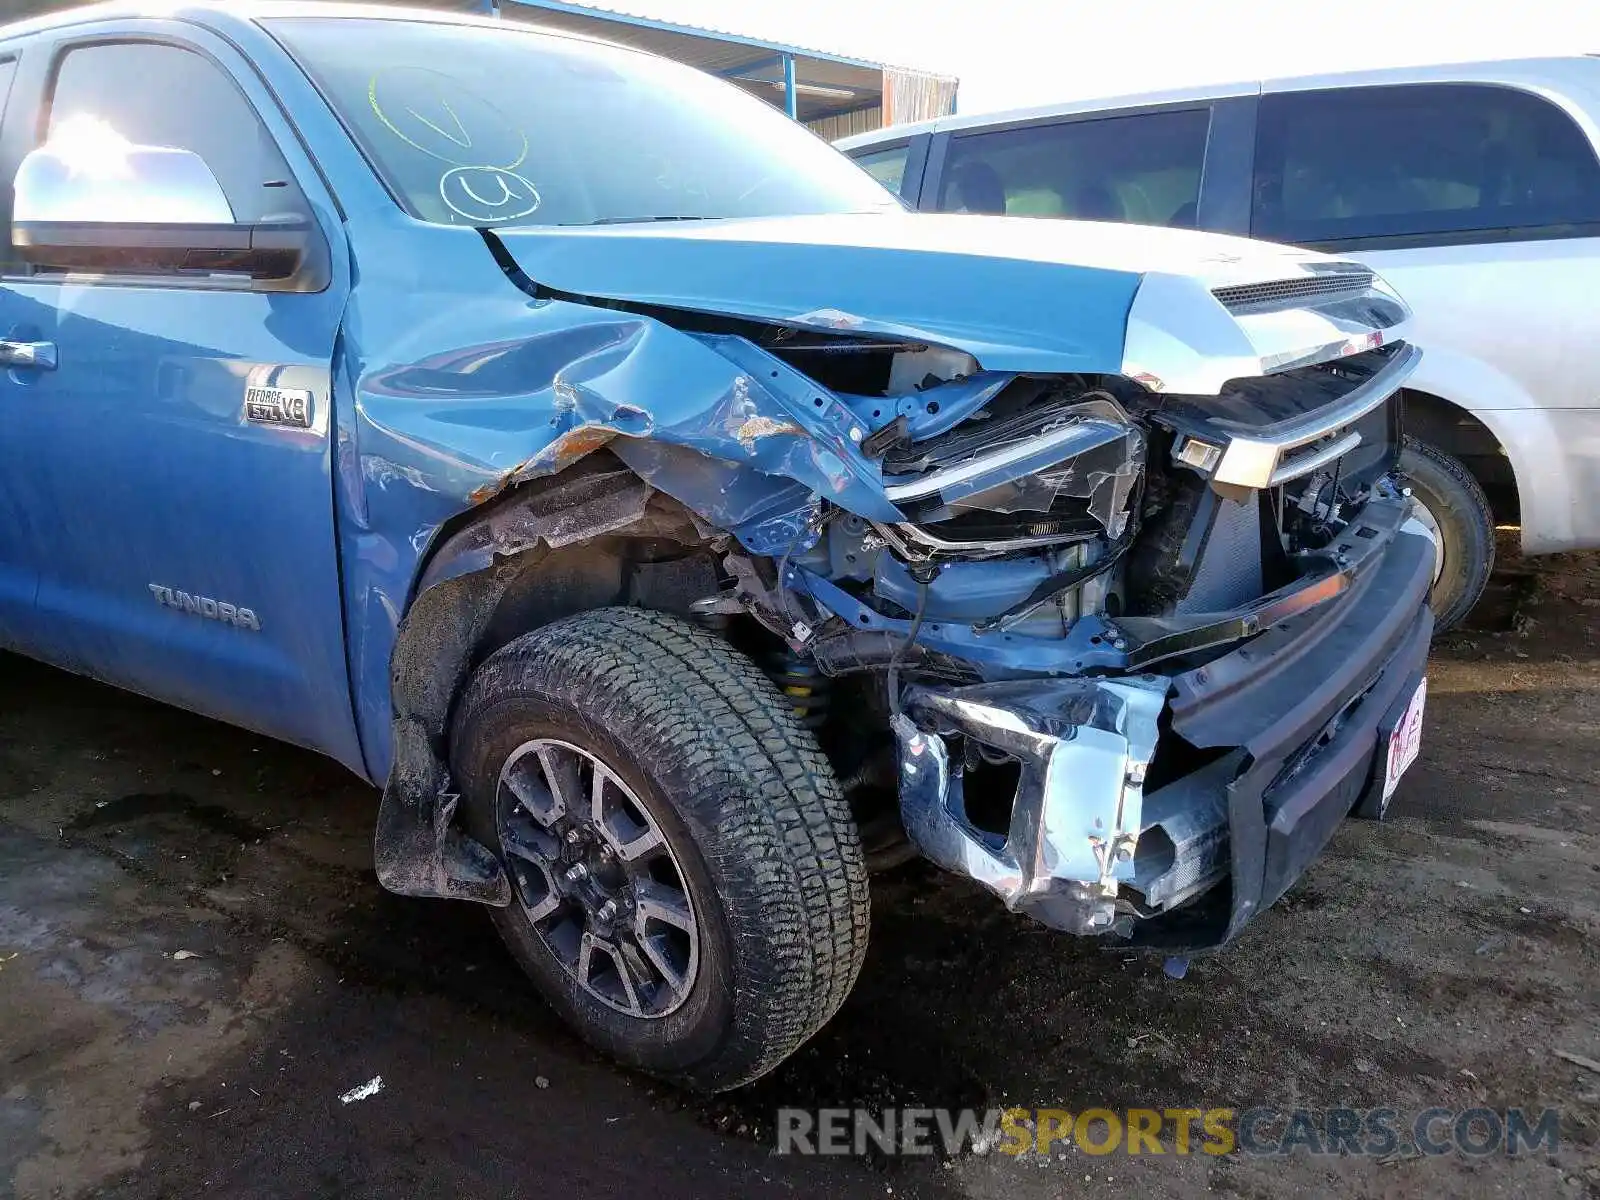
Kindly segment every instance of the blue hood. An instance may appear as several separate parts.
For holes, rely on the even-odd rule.
[[[1118,372],[1123,361],[1128,312],[1144,275],[1152,272],[1200,280],[1207,287],[1293,275],[1305,252],[1225,236],[1118,224],[959,215],[889,213],[647,223],[600,227],[503,229],[494,232],[532,281],[559,292],[812,327],[914,338],[965,350],[991,370],[1043,372]]]

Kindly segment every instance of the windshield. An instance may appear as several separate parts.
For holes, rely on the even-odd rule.
[[[402,205],[421,220],[456,225],[584,225],[647,220],[769,216],[897,209],[899,202],[842,154],[765,102],[688,67],[634,51],[517,27],[493,28],[407,20],[314,17],[266,22],[316,82]]]

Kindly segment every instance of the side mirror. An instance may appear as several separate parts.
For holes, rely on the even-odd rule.
[[[12,242],[19,257],[32,265],[59,270],[233,273],[264,281],[305,280],[321,242],[313,223],[301,214],[254,224],[239,224],[220,185],[202,157],[187,150],[133,145],[99,122],[72,121],[24,158],[15,176]]]

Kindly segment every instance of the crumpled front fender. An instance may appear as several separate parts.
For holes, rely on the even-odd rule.
[[[879,469],[856,448],[868,430],[841,399],[743,338],[687,333],[649,316],[523,295],[500,273],[474,233],[474,253],[461,260],[463,294],[416,293],[397,302],[395,288],[370,280],[353,295],[337,367],[338,487],[357,712],[370,777],[386,779],[392,756],[389,666],[400,621],[414,599],[425,559],[454,521],[513,485],[559,472],[604,445],[649,482],[758,554],[779,555],[803,538],[822,498],[871,519],[898,521],[899,512],[884,496]]]
[[[883,496],[880,474],[854,447],[868,431],[838,398],[742,338],[687,334],[649,317],[555,300],[529,303],[516,314],[515,328],[488,339],[480,327],[469,343],[365,371],[356,383],[363,419],[362,474],[371,481],[396,478],[476,505],[515,483],[555,473],[604,444],[629,457],[625,439],[688,450],[723,464],[723,486],[706,492],[686,467],[680,474],[658,464],[655,485],[738,534],[786,498],[815,493],[863,515],[890,521],[899,515]],[[766,479],[740,480],[747,471]]]

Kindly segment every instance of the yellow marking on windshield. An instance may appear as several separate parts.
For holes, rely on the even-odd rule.
[[[420,143],[400,128],[384,109],[378,98],[379,71],[370,76],[368,91],[369,105],[380,122],[399,139],[426,155],[456,166],[465,166],[514,171],[526,161],[531,149],[530,141],[525,131],[512,124],[495,106],[468,90],[451,81],[464,95],[490,111],[515,133],[520,141],[519,153],[510,163],[487,163],[467,161],[442,154]],[[445,128],[424,116],[408,103],[404,109],[410,116],[448,141],[465,149],[471,149],[475,141],[467,125],[441,91],[436,95],[439,105],[449,116],[461,136],[455,136]]]

